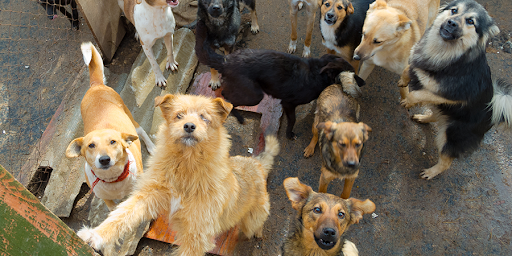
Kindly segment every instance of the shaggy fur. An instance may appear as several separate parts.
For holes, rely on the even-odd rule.
[[[297,217],[292,221],[289,235],[282,246],[283,256],[358,256],[358,251],[354,244],[346,239],[344,234],[350,225],[357,223],[361,220],[364,214],[368,214],[375,211],[375,204],[369,200],[361,201],[354,198],[346,199],[342,199],[331,194],[319,193],[314,192],[309,186],[303,184],[296,178],[287,178],[284,182],[284,186],[288,197],[292,203],[292,207],[297,211]]]
[[[216,49],[223,48],[225,55],[229,54],[233,51],[239,31],[241,23],[241,11],[245,6],[251,11],[251,31],[254,35],[259,32],[259,28],[255,6],[255,0],[198,0],[198,21],[205,23],[208,31],[208,40],[210,45]],[[218,89],[221,85],[218,71],[212,68],[211,70],[211,79],[208,85],[214,90]]]
[[[157,154],[149,159],[149,169],[142,175],[130,197],[118,206],[101,225],[93,229],[85,228],[78,232],[79,236],[96,249],[102,249],[114,243],[124,233],[131,231],[143,220],[156,218],[158,214],[167,212],[169,220],[178,235],[177,243],[181,244],[173,255],[188,256],[201,255],[214,248],[214,237],[238,224],[247,237],[261,237],[263,225],[269,214],[269,198],[266,188],[267,175],[279,150],[277,139],[273,137],[267,137],[265,151],[256,158],[236,156],[229,158],[230,138],[223,124],[232,108],[231,104],[223,100],[189,95],[174,96],[170,94],[156,99],[156,105],[161,108],[165,121],[160,127],[157,137]]]
[[[419,41],[424,32],[432,23],[439,8],[440,0],[376,0],[369,8],[363,27],[363,34],[361,42],[354,52],[354,59],[364,61],[359,72],[359,76],[366,80],[369,75],[372,71],[375,65],[383,67],[397,74],[401,75],[404,69],[408,64],[411,49],[416,42]],[[406,93],[402,89],[401,94],[403,100]]]
[[[353,184],[359,172],[359,165],[363,149],[363,145],[368,139],[368,132],[372,131],[369,126],[361,122],[358,123],[359,115],[359,105],[353,97],[343,93],[343,88],[358,88],[353,77],[353,73],[345,72],[340,74],[343,85],[334,84],[326,88],[320,95],[317,101],[317,107],[315,113],[315,117],[312,129],[313,137],[310,143],[304,151],[304,156],[309,157],[313,155],[316,144],[318,141],[322,156],[322,165],[318,191],[326,194],[328,185],[334,178],[345,179],[344,188],[340,198],[349,199]]]
[[[354,1],[344,0],[322,0],[320,23],[320,27],[322,35],[322,42],[324,46],[328,48],[328,52],[332,54],[338,54],[346,60],[350,62],[355,69],[357,74],[359,67],[359,61],[353,60],[354,50],[360,44],[362,35],[362,29],[363,25],[369,5],[376,0],[358,0]]]
[[[214,52],[205,41],[206,35],[205,26],[199,22],[196,31],[196,45],[195,50],[200,62],[220,71],[223,75],[222,96],[235,106],[255,106],[263,99],[265,93],[281,100],[282,105],[288,121],[288,126],[286,130],[286,136],[290,139],[296,138],[292,131],[295,121],[295,106],[308,103],[317,98],[326,87],[334,83],[339,73],[343,71],[355,72],[352,66],[342,58],[327,54],[320,58],[302,58],[289,54],[268,50],[245,49],[237,51],[227,56],[222,56]],[[238,112],[233,111],[239,122],[243,123],[243,118]],[[365,81],[354,75],[358,85],[362,86]]]
[[[431,105],[433,114],[429,115],[414,115],[412,119],[420,123],[438,122],[439,131],[436,140],[439,152],[439,162],[431,168],[424,170],[420,175],[426,179],[431,179],[440,173],[449,168],[454,159],[465,153],[470,153],[476,149],[483,138],[484,134],[495,124],[505,120],[509,126],[512,115],[512,99],[510,86],[502,81],[493,83],[490,70],[485,55],[485,48],[488,40],[499,33],[499,29],[483,7],[473,0],[458,0],[450,3],[443,8],[432,25],[413,49],[410,66],[405,70],[398,86],[409,86],[410,92],[402,102],[403,107],[409,108],[418,104]]]
[[[288,49],[288,53],[293,53],[296,51],[297,37],[297,18],[298,12],[305,5],[307,16],[307,24],[306,35],[302,57],[306,58],[311,56],[311,52],[310,48],[312,36],[312,33],[315,21],[316,14],[319,7],[321,3],[320,0],[288,0],[290,9],[291,29],[291,33],[289,45]]]

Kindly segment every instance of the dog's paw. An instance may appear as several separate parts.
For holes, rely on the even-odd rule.
[[[303,53],[302,52],[302,57],[307,58],[309,58],[311,55],[310,47],[306,46],[304,46]]]
[[[304,157],[306,158],[310,157],[314,154],[315,146],[317,145],[313,145],[312,147],[310,146],[306,147],[304,151]]]
[[[172,71],[177,71],[178,69],[178,63],[174,60],[170,61],[169,59],[166,64],[166,69],[170,69]]]
[[[432,117],[432,115],[416,114],[415,114],[410,118],[414,121],[421,124],[426,124],[434,121]]]
[[[287,132],[286,137],[290,140],[296,140],[297,138],[297,137],[294,132]]]
[[[290,54],[294,53],[296,50],[296,45],[297,41],[295,40],[291,40],[289,44],[289,46],[287,52]]]
[[[442,172],[442,170],[440,170],[434,166],[428,169],[422,170],[424,171],[420,173],[420,175],[423,179],[430,180]]]
[[[155,80],[156,86],[160,87],[161,89],[165,89],[166,87],[166,80],[162,74],[155,74]]]
[[[253,34],[257,34],[259,31],[259,25],[257,24],[251,24],[251,31]]]
[[[219,87],[220,89],[221,84],[219,80],[217,80],[211,79],[208,86],[211,87],[212,90],[214,91],[218,89]]]
[[[298,10],[301,10],[303,7],[303,2],[301,2],[303,1],[299,2],[298,6]]]
[[[411,103],[407,98],[402,100],[401,99],[401,103],[400,101],[401,106],[407,109],[408,109],[414,106],[416,104]]]
[[[350,241],[346,240],[343,246],[342,251],[344,256],[358,256],[358,250],[355,245],[355,244]]]
[[[92,229],[87,227],[83,227],[80,231],[77,232],[77,235],[85,242],[90,245],[90,246],[96,250],[102,250],[104,245],[103,239]]]

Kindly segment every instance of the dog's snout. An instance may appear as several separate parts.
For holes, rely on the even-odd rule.
[[[328,13],[327,14],[327,18],[331,19],[334,18],[334,14]]]
[[[361,58],[359,55],[355,54],[354,53],[353,59],[356,60],[360,60]]]
[[[451,19],[447,21],[447,23],[449,27],[456,28],[458,25],[456,21],[455,23],[455,21]]]
[[[332,228],[324,228],[323,231],[323,235],[327,236],[328,237],[336,237],[336,230],[335,230]]]
[[[111,160],[109,156],[101,156],[98,161],[99,161],[100,164],[105,166],[110,164],[110,160]]]
[[[219,11],[220,9],[220,5],[213,5],[212,8],[214,11]]]
[[[186,123],[184,126],[184,130],[188,133],[192,133],[196,128],[195,124],[191,123]]]

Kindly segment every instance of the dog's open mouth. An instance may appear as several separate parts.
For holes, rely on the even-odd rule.
[[[167,4],[171,6],[171,7],[175,7],[178,6],[179,2],[178,0],[166,0]]]
[[[335,246],[336,242],[337,241],[331,241],[326,239],[318,238],[315,235],[315,240],[317,244],[321,249],[326,250],[332,249]]]
[[[336,20],[337,19],[330,19],[326,17],[325,16],[324,21],[325,21],[327,25],[331,25],[335,24]]]

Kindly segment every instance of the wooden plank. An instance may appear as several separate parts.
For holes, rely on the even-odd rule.
[[[123,25],[120,21],[121,10],[116,0],[76,0],[81,13],[86,21],[103,55],[103,57],[107,62],[111,61],[116,51],[126,32]]]
[[[87,245],[68,227],[57,217],[48,210],[21,184],[8,172],[0,165],[0,241],[2,241],[0,247],[0,254],[15,255],[94,255],[94,251]]]
[[[175,243],[177,232],[172,230],[172,224],[168,223],[167,214],[163,214],[153,221],[149,230],[144,236],[148,238],[172,244],[178,244]],[[239,234],[239,230],[238,226],[237,226],[218,236],[215,240],[216,245],[214,249],[208,252],[215,254],[228,256],[233,254],[235,248],[238,241]]]

